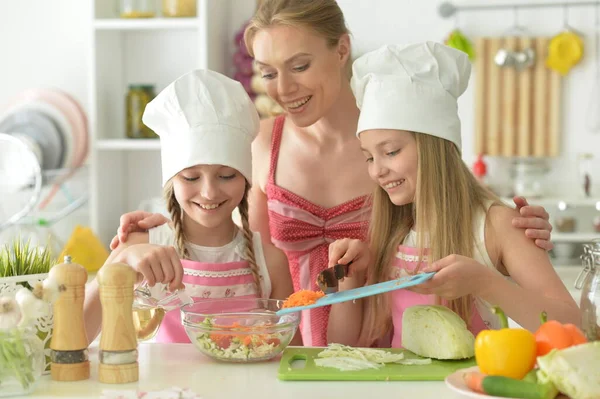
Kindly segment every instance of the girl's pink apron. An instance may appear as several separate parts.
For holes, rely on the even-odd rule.
[[[435,295],[424,295],[404,289],[398,290],[392,292],[392,312],[393,328],[392,347],[397,348],[401,347],[402,339],[402,317],[405,309],[411,306],[418,305],[431,305],[435,304]],[[393,270],[391,278],[398,278],[414,271],[418,264],[418,249],[401,245],[398,248],[398,255],[393,262]],[[472,316],[469,330],[475,335],[488,328],[481,317],[474,304],[473,307]],[[403,259],[398,256],[403,256]]]
[[[183,267],[188,270],[183,277],[183,282],[186,286],[186,291],[195,301],[224,298],[258,298],[253,275],[249,272],[250,268],[247,261],[230,262],[221,264],[197,262],[186,260],[181,260]],[[169,343],[191,343],[181,322],[181,316],[179,308],[166,313],[156,337],[156,342]],[[225,303],[210,309],[211,312],[230,311],[243,311],[248,309],[235,309]]]

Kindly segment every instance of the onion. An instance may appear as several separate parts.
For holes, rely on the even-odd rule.
[[[10,329],[16,327],[19,323],[22,317],[19,305],[15,299],[8,297],[0,297],[0,329]]]

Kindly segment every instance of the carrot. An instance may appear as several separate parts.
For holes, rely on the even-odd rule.
[[[300,290],[290,295],[283,304],[282,307],[285,308],[310,305],[310,304],[314,304],[317,300],[325,295],[322,291]]]
[[[480,393],[484,393],[483,386],[483,380],[485,376],[483,373],[474,371],[468,372],[463,374],[464,381],[468,388],[475,392]]]

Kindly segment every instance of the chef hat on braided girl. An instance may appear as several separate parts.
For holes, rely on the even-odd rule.
[[[241,217],[243,233],[246,241],[245,257],[250,264],[260,294],[262,296],[253,243],[253,235],[250,229],[248,219],[248,192],[251,185],[252,167],[251,144],[259,131],[259,116],[253,103],[240,83],[214,71],[206,70],[195,70],[182,76],[166,87],[146,106],[142,119],[143,123],[155,132],[160,138],[161,149],[162,181],[168,209],[174,225],[178,253],[184,258],[190,258],[185,246],[182,223],[183,219],[183,212],[175,197],[171,179],[182,170],[197,165],[223,165],[238,170],[246,179],[246,189],[238,208]]]

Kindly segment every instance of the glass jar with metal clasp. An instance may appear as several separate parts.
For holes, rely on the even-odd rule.
[[[584,244],[583,247],[582,263],[584,267],[577,279],[575,283],[575,288],[582,290],[580,303],[580,307],[582,314],[582,329],[589,341],[595,341],[600,340],[600,238],[595,240],[590,244]]]

